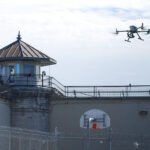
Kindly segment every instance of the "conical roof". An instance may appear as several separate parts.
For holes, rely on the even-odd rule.
[[[48,56],[35,48],[21,40],[21,38],[20,33],[19,33],[16,41],[1,49],[0,50],[0,62],[13,61],[33,61],[41,65],[42,66],[50,65],[55,64],[56,64],[56,60],[53,59]]]

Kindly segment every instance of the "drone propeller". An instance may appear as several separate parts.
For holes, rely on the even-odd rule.
[[[145,29],[144,24],[143,22],[141,25],[141,29],[144,30]]]
[[[147,29],[145,32],[146,35],[150,34],[150,29]]]
[[[150,29],[148,29],[147,32],[147,34],[150,34]]]
[[[147,26],[144,25],[144,23],[142,23],[140,28],[142,29],[140,30],[148,30]]]
[[[114,33],[119,34],[118,30],[117,29],[116,27],[116,32]]]
[[[120,33],[118,31],[117,28],[115,32],[112,32],[112,34],[117,35]]]

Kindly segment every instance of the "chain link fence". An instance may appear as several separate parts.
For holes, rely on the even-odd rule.
[[[0,127],[0,150],[139,150],[150,150],[150,136],[146,135],[126,134],[115,133],[103,134],[100,133],[96,135],[91,135],[67,134],[59,133],[57,130],[53,133],[49,133],[36,131],[21,129],[18,128]]]

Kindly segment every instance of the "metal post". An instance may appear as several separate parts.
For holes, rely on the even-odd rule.
[[[94,85],[93,90],[93,94],[95,95],[93,95],[95,98],[96,94],[96,87]]]
[[[49,150],[49,137],[48,137],[47,141],[46,144],[47,142],[47,146],[46,150]]]
[[[31,140],[32,140],[30,136],[29,141],[29,150],[31,150]]]
[[[90,150],[90,117],[88,120],[88,137],[87,150]]]
[[[27,77],[27,85],[28,87],[28,82],[29,82],[28,78],[28,74]]]
[[[133,144],[136,150],[138,150],[140,145],[136,140]]]
[[[20,133],[19,140],[19,150],[21,150],[21,145],[22,135]]]
[[[43,86],[43,72],[42,74],[42,88]]]
[[[112,128],[110,128],[109,133],[109,150],[112,150]]]
[[[52,88],[52,77],[49,76],[49,87]]]
[[[90,150],[91,140],[90,130],[90,126],[91,122],[95,119],[93,118],[88,118],[88,139],[87,150]]]
[[[68,86],[65,86],[65,96],[68,97]]]
[[[44,76],[46,76],[46,72],[44,71],[42,71],[42,88],[44,85],[43,81],[44,83]]]
[[[9,130],[9,150],[11,150],[11,130]]]
[[[54,135],[55,133],[54,138],[54,150],[57,150],[57,146],[58,136],[59,134],[58,127],[55,127],[55,131]]]
[[[126,86],[126,97],[128,97],[128,86]]]

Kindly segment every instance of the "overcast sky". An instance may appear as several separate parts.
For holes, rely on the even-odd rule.
[[[144,38],[144,42],[134,38],[131,43],[125,42],[126,34],[124,33],[115,36],[111,33],[117,28],[120,29],[127,29],[131,25],[141,26],[142,21],[148,29],[150,26],[150,0],[0,0],[0,48],[16,40],[19,29],[21,32],[22,40],[43,52],[56,60],[57,64],[50,67],[43,68],[52,76],[53,76],[63,84],[66,85],[126,85],[130,83],[133,84],[150,84],[150,35],[141,34],[141,37]]]

